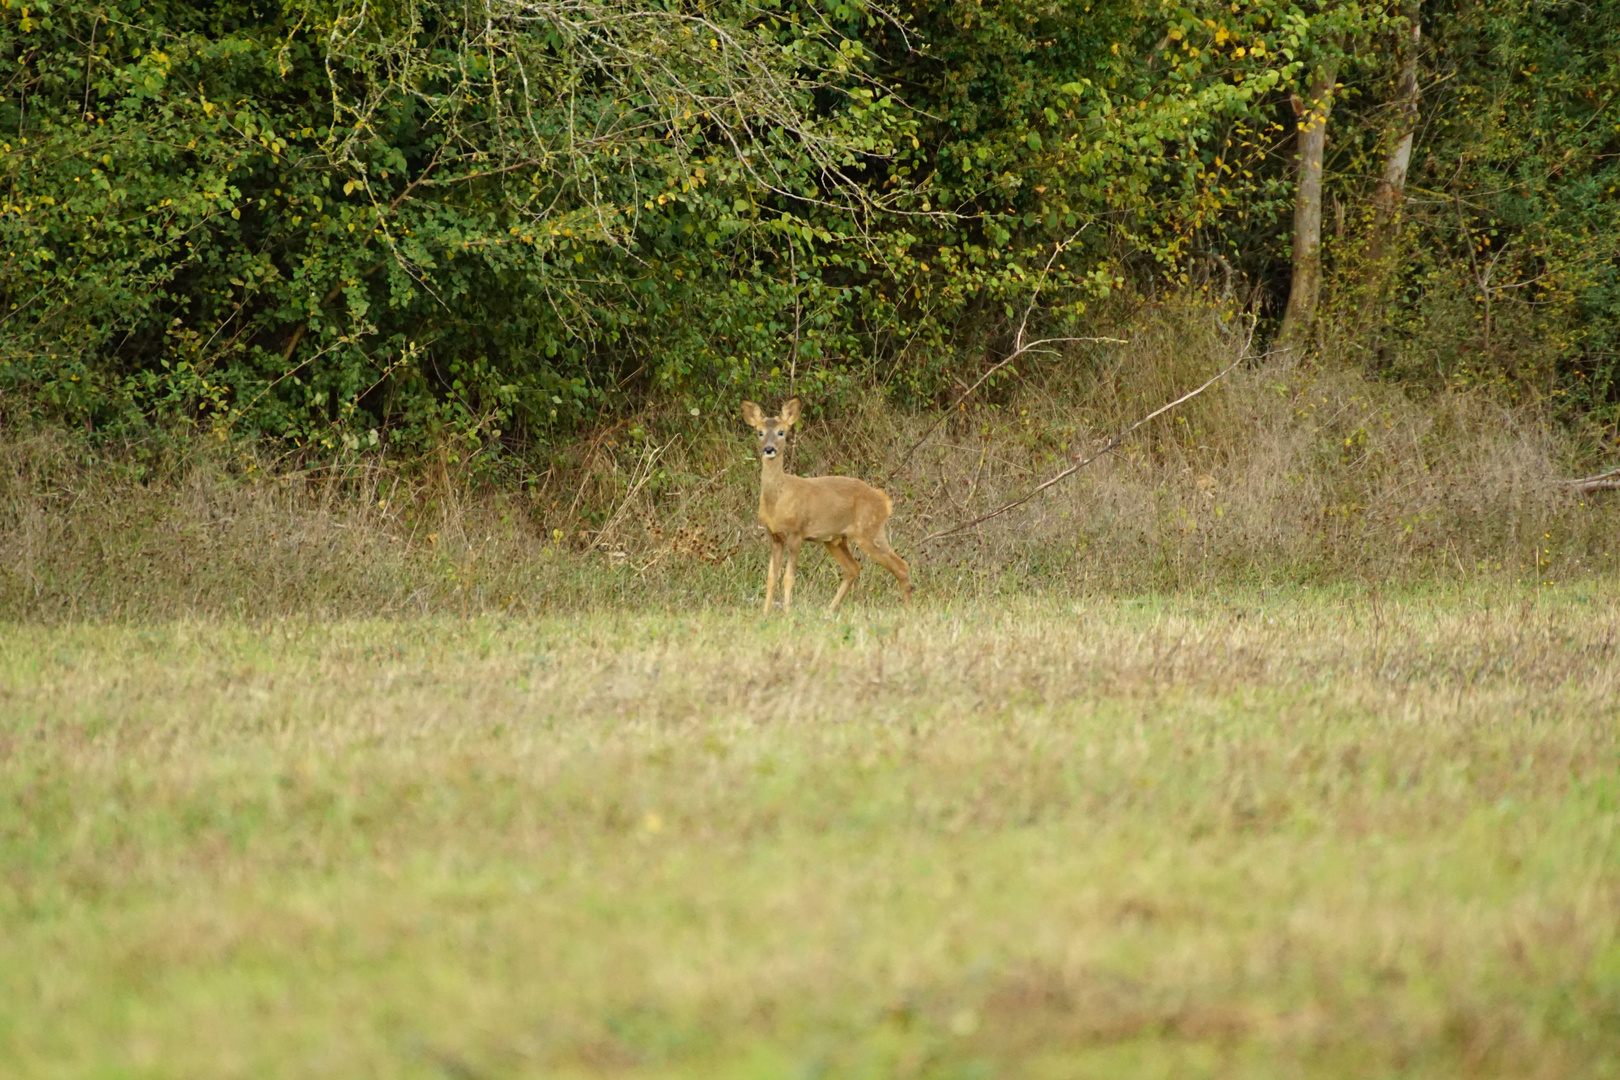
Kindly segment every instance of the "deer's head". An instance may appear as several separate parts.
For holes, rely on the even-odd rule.
[[[760,454],[767,461],[776,458],[785,444],[787,432],[799,418],[801,407],[800,399],[793,397],[783,404],[779,415],[767,417],[758,405],[750,401],[742,401],[742,413],[745,420],[755,430],[760,443]]]

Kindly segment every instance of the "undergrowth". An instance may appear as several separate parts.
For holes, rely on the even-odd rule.
[[[1614,571],[1620,499],[1574,496],[1559,481],[1587,462],[1577,435],[1480,391],[1440,390],[1421,400],[1333,361],[1291,370],[1251,365],[1131,437],[1115,453],[1014,511],[942,539],[927,539],[1009,502],[1152,409],[1193,387],[1234,359],[1243,339],[1209,311],[1173,304],[1139,314],[1128,343],[1070,355],[968,400],[950,414],[897,412],[877,394],[838,416],[821,415],[813,398],[788,462],[791,472],[856,474],[888,489],[897,504],[890,536],[915,568],[924,594],[980,597],[1010,592],[1081,594],[1173,590],[1234,584],[1492,576],[1543,583]],[[739,419],[669,406],[622,418],[519,462],[394,461],[385,448],[315,469],[277,466],[264,447],[194,443],[184,456],[140,469],[58,433],[10,433],[0,445],[0,616],[22,620],[157,619],[218,613],[242,616],[534,612],[611,603],[730,606],[758,602],[766,549],[754,517],[758,469]],[[813,555],[804,562],[812,605],[837,579],[833,562]],[[854,597],[879,605],[896,602],[891,583],[866,573]]]

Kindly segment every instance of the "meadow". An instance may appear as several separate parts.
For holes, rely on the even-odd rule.
[[[530,615],[8,622],[0,630],[0,1069],[10,1077],[1620,1077],[1620,592],[1608,576],[1560,584],[1226,587],[1131,595],[920,597],[909,612],[867,575],[850,611],[831,620],[812,610],[834,571],[807,569],[804,611],[763,621],[751,603],[597,606]]]
[[[43,430],[0,437],[0,1072],[14,1077],[925,1078],[1620,1077],[1620,576],[1620,500],[1563,483],[1609,460],[1603,439],[1467,386],[1419,396],[1346,365],[1242,369],[1063,485],[972,529],[928,539],[1003,503],[1238,358],[1243,342],[1213,319],[1170,308],[1142,315],[1127,347],[1027,374],[968,409],[909,413],[883,402],[812,410],[790,449],[794,473],[852,473],[885,485],[897,502],[890,535],[917,575],[914,608],[871,563],[837,619],[821,615],[838,575],[823,551],[806,554],[793,616],[760,617],[765,549],[753,523],[760,469],[741,419],[666,402],[507,459],[409,461],[383,448],[326,462],[251,443],[93,444]]]
[[[1620,3],[1172,4],[827,5],[508,0],[365,3],[0,3],[0,686],[0,1079],[916,1080],[1620,1078],[1620,201]],[[915,607],[871,564],[837,618],[822,615],[836,569],[812,548],[791,615],[761,616],[760,464],[742,399],[803,415],[782,453],[794,475],[856,475],[894,498],[887,536],[915,574]]]

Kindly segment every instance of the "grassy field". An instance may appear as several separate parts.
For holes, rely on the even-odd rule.
[[[1620,588],[1597,578],[1584,584],[1377,595],[1366,591],[1227,591],[1165,599],[937,601],[904,613],[873,593],[844,618],[760,619],[754,610],[620,611],[559,617],[0,626],[0,1072],[9,1077],[1620,1077]]]

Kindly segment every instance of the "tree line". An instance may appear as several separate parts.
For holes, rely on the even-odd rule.
[[[1262,316],[1275,353],[1298,359],[1321,349],[1413,386],[1484,386],[1613,433],[1620,406],[1620,5],[1544,0],[1153,2],[1146,0],[900,0],[887,6],[829,0],[0,0],[0,320],[0,417],[129,441],[189,433],[282,440],[317,455],[386,442],[407,453],[456,440],[470,453],[502,454],[646,398],[676,399],[700,410],[796,390],[834,404],[871,392],[926,407],[1004,356],[1032,295],[1046,334],[1080,334],[1119,314],[1119,301],[1191,291]]]

